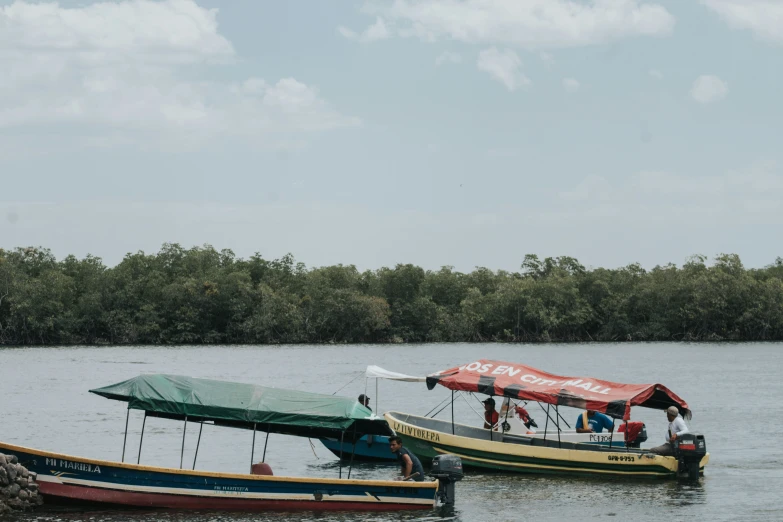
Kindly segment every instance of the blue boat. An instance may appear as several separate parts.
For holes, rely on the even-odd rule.
[[[105,506],[234,511],[380,511],[434,508],[437,482],[418,482],[380,481],[331,478],[304,478],[215,472],[148,466],[91,459],[43,451],[0,442],[0,453],[16,456],[28,470],[37,474],[36,481],[46,504],[64,502]]]
[[[321,443],[336,456],[345,459],[350,459],[353,453],[353,460],[368,462],[396,462],[396,456],[390,451],[389,444],[389,437],[376,435],[365,435],[355,442],[355,446],[353,443],[341,442],[337,439],[321,438]]]
[[[389,448],[389,436],[377,435],[365,435],[355,442],[342,440],[336,437],[328,438],[324,437],[319,439],[324,446],[337,457],[346,460],[351,460],[365,462],[379,462],[394,463],[398,460]],[[365,390],[370,379],[375,379],[375,407],[377,412],[378,404],[378,379],[408,382],[426,382],[426,377],[411,376],[386,370],[374,365],[369,365],[365,371]],[[367,395],[362,393],[362,397]]]

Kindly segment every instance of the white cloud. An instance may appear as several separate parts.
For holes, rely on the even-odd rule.
[[[365,31],[363,35],[364,39],[369,42],[385,39],[390,37],[390,33],[384,21],[381,17],[377,17],[376,22],[372,25],[368,27]]]
[[[571,191],[565,191],[560,193],[560,198],[564,200],[568,201],[607,200],[610,196],[613,190],[609,182],[603,176],[589,175]]]
[[[134,59],[157,62],[193,62],[230,57],[235,53],[232,44],[217,32],[217,9],[203,9],[191,0],[169,0],[161,2],[146,0],[134,0],[122,2],[101,2],[74,8],[65,8],[56,3],[32,3],[17,1],[0,9],[0,24],[4,28],[0,33],[0,47],[5,51],[27,51],[32,55],[37,51],[48,54],[59,50],[67,60],[76,58],[85,63],[108,63],[127,60],[122,53],[130,53]]]
[[[547,68],[551,68],[554,64],[555,63],[554,58],[550,53],[544,52],[543,51],[539,53],[539,56],[541,60]]]
[[[504,84],[509,91],[513,91],[532,82],[522,73],[519,70],[521,66],[521,61],[516,53],[509,49],[501,51],[494,47],[479,52],[477,63],[478,69],[487,72],[495,79]]]
[[[193,0],[129,0],[122,2],[103,2],[70,8],[53,3],[16,2],[0,9],[0,64],[4,79],[0,84],[0,128],[67,126],[69,135],[82,134],[86,143],[98,141],[107,146],[145,141],[164,144],[199,141],[217,135],[239,135],[258,141],[267,133],[297,133],[324,130],[359,124],[358,119],[342,116],[319,96],[317,89],[289,77],[268,83],[256,77],[236,84],[194,79],[200,72],[219,63],[229,66],[235,57],[234,47],[218,31],[217,10],[201,8]]]
[[[690,198],[694,197],[707,199],[720,196],[733,197],[740,199],[744,196],[778,198],[783,197],[783,176],[778,173],[779,169],[777,163],[772,161],[760,161],[742,169],[729,171],[721,175],[688,177],[664,172],[642,172],[633,177],[633,186],[648,194],[679,195]]]
[[[663,74],[660,70],[654,69],[650,69],[648,72],[649,76],[657,80],[659,80],[663,79]]]
[[[562,84],[563,82],[563,87],[566,92],[571,93],[575,93],[579,90],[580,86],[580,82],[573,78],[564,78]]]
[[[337,29],[340,34],[344,37],[348,39],[358,39],[359,35],[354,31],[350,29],[343,26],[339,26]]]
[[[728,23],[730,27],[739,30],[751,30],[759,39],[777,44],[783,44],[783,2],[776,0],[701,0],[703,4],[715,12]]]
[[[695,80],[690,91],[691,97],[699,103],[706,104],[716,102],[725,98],[728,93],[728,87],[726,83],[718,77],[713,75],[702,75]]]
[[[605,43],[637,36],[665,36],[672,32],[675,22],[674,17],[660,4],[635,0],[589,0],[585,2],[570,0],[421,0],[417,1],[397,0],[392,3],[368,3],[364,8],[365,12],[374,13],[394,22],[394,34],[403,37],[415,36],[425,41],[449,39],[478,44],[502,44],[527,48],[565,48]]]
[[[462,59],[461,55],[457,53],[453,52],[446,51],[444,52],[436,58],[436,65],[441,65],[445,63],[452,63],[454,64],[461,63]]]
[[[623,183],[612,183],[600,176],[588,176],[570,191],[561,192],[559,196],[569,206],[567,211],[583,217],[599,218],[613,215],[622,215],[630,219],[654,219],[658,221],[675,221],[687,218],[694,224],[708,224],[713,226],[719,223],[754,224],[783,223],[783,173],[776,162],[760,161],[743,168],[714,175],[686,175],[662,171],[646,171],[635,174]]]
[[[389,38],[391,33],[382,17],[376,17],[376,22],[368,27],[360,34],[348,28],[342,26],[338,27],[338,32],[343,36],[349,39],[354,39],[363,42],[368,43]]]

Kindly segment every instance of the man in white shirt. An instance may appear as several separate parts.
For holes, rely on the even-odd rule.
[[[683,434],[688,433],[688,428],[683,419],[679,416],[679,412],[676,406],[670,406],[666,411],[667,416],[669,423],[665,444],[650,449],[651,452],[664,456],[674,456],[674,442]]]

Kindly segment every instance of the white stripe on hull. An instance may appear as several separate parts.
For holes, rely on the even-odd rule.
[[[314,500],[313,494],[273,493],[243,492],[214,490],[196,490],[188,488],[178,488],[132,485],[44,475],[38,475],[37,481],[89,487],[99,489],[108,489],[120,491],[163,494],[184,496],[201,497],[233,498],[267,500],[288,500],[309,501]],[[324,495],[321,501],[343,502],[380,503],[427,505],[434,505],[434,499],[414,499],[402,497],[392,497],[376,496],[368,491],[363,497],[359,494],[353,495]]]

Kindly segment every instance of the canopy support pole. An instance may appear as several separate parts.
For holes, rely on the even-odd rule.
[[[546,412],[547,418],[545,422],[545,427],[544,436],[543,440],[546,441],[548,423],[550,419],[549,413],[550,405],[549,403],[547,406]]]
[[[181,470],[183,466],[184,454],[184,446],[186,433],[187,423],[187,414],[185,417],[183,428],[183,434],[181,450],[181,459],[180,468]]]
[[[558,415],[559,419],[563,421],[570,430],[570,424],[561,416],[560,416],[558,412],[557,417]],[[547,412],[540,403],[538,403],[539,407],[546,413]],[[524,404],[527,405],[527,403]]]
[[[262,462],[265,462],[265,457],[270,431],[268,431],[267,430],[262,458]],[[269,424],[268,426],[268,430],[270,429]]]
[[[453,436],[455,434],[454,417],[454,390],[452,390],[451,409],[451,416],[452,432]]]
[[[345,430],[341,432],[340,445],[339,467],[339,478],[342,478],[342,469],[343,451],[343,447]]]
[[[346,478],[350,479],[351,475],[353,459],[354,459],[356,443],[357,439],[356,438],[356,425],[354,422],[353,431],[353,440],[352,451],[349,466],[348,477]],[[377,384],[377,379],[376,382]]]
[[[555,407],[556,415],[556,424],[558,432],[558,448],[562,448],[561,443],[561,436],[559,424],[559,415],[558,406],[556,403]]]
[[[126,415],[126,419],[125,432],[123,446],[122,454],[122,458],[121,462],[124,462],[124,457],[126,445],[129,417],[130,407],[128,407]]]
[[[140,462],[140,457],[142,449],[144,431],[146,422],[147,415],[147,411],[145,410],[144,418],[143,423],[140,439],[139,449],[138,453],[137,462],[138,465]]]
[[[505,398],[504,400],[504,404],[506,404],[506,412],[504,421],[504,425],[508,423],[507,422],[509,411],[511,407],[512,402],[510,398]],[[503,431],[503,429],[501,426],[501,431]]]
[[[553,419],[551,419],[549,412],[550,405],[548,403],[547,408],[548,409],[544,409],[542,405],[539,403],[538,403],[542,410],[543,411],[544,411],[547,416],[547,420],[552,420],[553,424],[555,424],[555,420]],[[545,433],[546,431],[546,426],[545,428]],[[566,421],[563,418],[564,422]]]
[[[490,422],[486,422],[486,409],[484,412],[485,423],[490,425],[489,427],[490,441],[493,441],[493,437],[494,425],[492,425],[491,420],[492,415],[491,417],[490,415]],[[493,408],[493,413],[494,411],[494,406]],[[484,406],[486,405],[481,404]]]
[[[196,461],[198,453],[199,446],[200,444],[200,440],[203,428],[203,419],[200,423],[199,436],[198,434],[197,445],[194,457],[193,465],[192,469],[195,470]]]
[[[256,434],[256,423],[254,423],[253,426],[253,433],[251,449],[251,461],[250,459],[251,470],[252,472],[252,468],[254,457],[255,440]]]
[[[570,430],[570,425],[558,412],[557,414],[559,418],[559,419],[563,421]]]
[[[612,447],[612,443],[614,430],[614,418],[612,418],[612,425],[613,423],[612,429],[610,433],[610,438],[609,445],[610,449]],[[626,428],[627,430],[627,427]]]
[[[380,412],[378,402],[379,398],[378,389],[379,384],[378,383],[379,379],[377,377],[375,380],[375,391],[376,399],[375,403],[376,409],[375,407],[376,414],[380,415]]]
[[[432,414],[431,418],[435,417],[449,405],[448,402],[449,400],[448,395],[444,400],[440,401],[437,405],[424,415],[426,417],[430,417],[430,414]],[[441,407],[442,405],[442,408],[436,412],[434,411],[437,409]],[[435,412],[434,414],[432,413]]]

